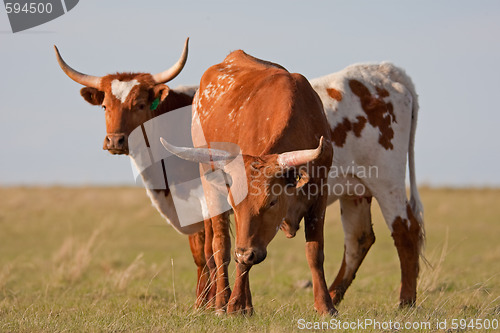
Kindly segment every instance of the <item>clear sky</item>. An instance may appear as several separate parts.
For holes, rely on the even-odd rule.
[[[337,71],[352,63],[388,60],[405,69],[415,83],[420,99],[419,121],[416,142],[416,164],[417,178],[420,184],[456,186],[500,186],[500,141],[497,136],[500,123],[500,1],[249,1],[167,1],[81,0],[77,6],[62,17],[25,32],[12,34],[4,7],[0,11],[0,185],[49,185],[134,184],[129,158],[113,156],[101,149],[106,130],[102,108],[89,105],[79,95],[80,86],[65,76],[57,64],[52,45],[56,44],[67,62],[80,71],[99,76],[120,71],[159,72],[171,66],[178,59],[185,37],[191,36],[189,57],[186,68],[169,86],[198,84],[200,77],[208,67],[221,61],[232,50],[241,49],[257,57],[279,63],[292,72],[298,72],[310,79]]]

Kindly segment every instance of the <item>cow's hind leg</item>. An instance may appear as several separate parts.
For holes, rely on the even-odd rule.
[[[413,306],[416,301],[417,278],[419,271],[419,262],[420,248],[423,242],[423,228],[414,215],[407,201],[404,186],[398,191],[392,191],[389,195],[376,196],[385,219],[391,231],[398,254],[400,260],[401,274],[400,306]]]
[[[194,261],[197,266],[197,275],[196,296],[195,307],[198,308],[203,306],[207,304],[208,299],[209,285],[210,278],[209,277],[209,271],[205,257],[205,231],[203,230],[189,236],[189,241],[190,247]]]
[[[344,255],[341,267],[336,278],[329,289],[334,305],[338,305],[343,298],[346,291],[354,279],[357,271],[373,243],[375,242],[375,237],[372,228],[370,207],[371,205],[371,197],[363,198],[340,198],[341,216],[344,232]]]

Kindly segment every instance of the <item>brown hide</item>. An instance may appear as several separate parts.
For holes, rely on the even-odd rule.
[[[118,73],[105,76],[101,79],[101,85],[99,90],[94,88],[86,87],[81,89],[81,94],[84,99],[91,104],[96,105],[102,105],[105,109],[106,129],[107,133],[105,139],[103,149],[108,150],[112,153],[121,154],[128,154],[128,145],[126,145],[128,136],[133,130],[147,121],[166,112],[192,104],[192,97],[182,93],[178,93],[169,89],[169,87],[163,84],[156,84],[151,74],[139,73]],[[123,103],[113,95],[111,85],[114,80],[125,82],[133,80],[137,80],[139,84],[133,87]],[[112,149],[109,145],[109,138],[114,135],[122,135],[126,144],[120,149]],[[151,105],[156,98],[160,98],[160,103],[156,110],[151,110]]]
[[[273,213],[268,206],[273,199],[268,190],[275,182],[285,186],[288,180],[284,177],[265,177],[254,169],[276,164],[276,154],[291,151],[317,148],[321,135],[329,139],[329,130],[322,107],[321,101],[308,82],[302,75],[290,73],[280,66],[251,57],[240,50],[232,53],[221,63],[208,69],[202,77],[196,103],[201,125],[207,142],[231,142],[239,145],[245,157],[245,165],[249,184],[253,182],[255,188],[249,187],[249,195],[235,209],[237,224],[237,248],[252,248],[260,253],[260,257],[265,257],[265,248],[285,218],[296,226],[317,196],[309,200],[301,194],[288,196],[286,203],[279,201]],[[313,165],[329,168],[332,156],[331,143],[326,143],[327,150]],[[323,173],[310,179],[311,184],[318,184],[327,176]],[[290,215],[289,206],[295,207],[301,206]]]
[[[216,280],[215,308],[221,312],[227,307],[228,312],[253,313],[248,274],[251,266],[264,260],[267,254],[267,246],[281,226],[293,236],[301,218],[305,217],[306,254],[312,275],[315,307],[320,314],[335,313],[324,278],[323,263],[323,226],[327,192],[311,195],[309,190],[314,184],[318,187],[326,183],[327,171],[330,167],[333,154],[328,124],[319,98],[305,78],[298,74],[291,74],[281,66],[254,58],[240,50],[231,53],[223,62],[208,69],[203,76],[193,104],[193,116],[197,116],[206,141],[200,140],[200,129],[195,122],[192,128],[193,140],[196,146],[216,142],[229,142],[238,144],[243,154],[248,193],[241,202],[233,205],[236,224],[236,241],[235,258],[237,262],[237,273],[234,289],[229,298],[228,265],[230,258],[229,220],[226,214],[221,214],[205,221],[205,229],[214,232],[207,239],[205,255],[214,257],[215,266],[210,269]],[[281,153],[309,150],[321,147],[316,157],[299,161],[313,161],[302,166],[292,163],[301,169],[287,167],[283,162]],[[272,189],[275,184],[287,190],[286,194],[274,194]],[[206,200],[210,210],[212,204],[210,189]],[[321,137],[327,138],[326,143],[319,145]],[[322,172],[314,171],[314,167],[323,167]],[[233,178],[231,171],[225,171]]]

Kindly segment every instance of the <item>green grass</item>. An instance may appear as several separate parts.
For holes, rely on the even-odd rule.
[[[290,241],[280,232],[268,248],[268,258],[251,270],[250,277],[255,313],[252,317],[234,316],[217,316],[209,311],[193,310],[196,272],[186,237],[178,234],[164,222],[151,205],[143,189],[127,188],[0,188],[0,331],[177,331],[207,332],[218,331],[276,331],[281,332],[298,331],[298,319],[309,322],[330,321],[331,317],[321,317],[314,312],[312,289],[297,289],[297,281],[310,279],[310,275],[304,252],[304,236],[302,230]],[[436,320],[446,321],[450,329],[452,319],[500,319],[500,190],[486,189],[434,189],[422,188],[421,193],[425,208],[427,235],[426,256],[432,267],[423,265],[419,283],[417,308],[401,310],[397,308],[399,287],[399,261],[388,230],[377,206],[373,205],[374,228],[377,239],[340,306],[336,320],[355,321],[367,318],[379,321],[431,322],[433,328],[420,331],[438,331],[435,326]],[[335,278],[342,257],[343,237],[337,204],[328,209],[326,228],[326,255],[325,270],[328,284]],[[370,327],[363,332],[380,331]],[[234,275],[234,263],[229,269]]]

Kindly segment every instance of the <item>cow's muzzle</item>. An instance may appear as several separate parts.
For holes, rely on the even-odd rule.
[[[262,251],[255,249],[249,248],[251,249],[237,248],[235,251],[235,261],[238,263],[246,265],[254,265],[258,264],[263,261],[266,257],[267,256],[267,252],[266,250]]]
[[[103,148],[104,150],[108,150],[111,154],[127,154],[129,153],[127,136],[123,133],[114,133],[112,134],[107,134],[104,140]]]

